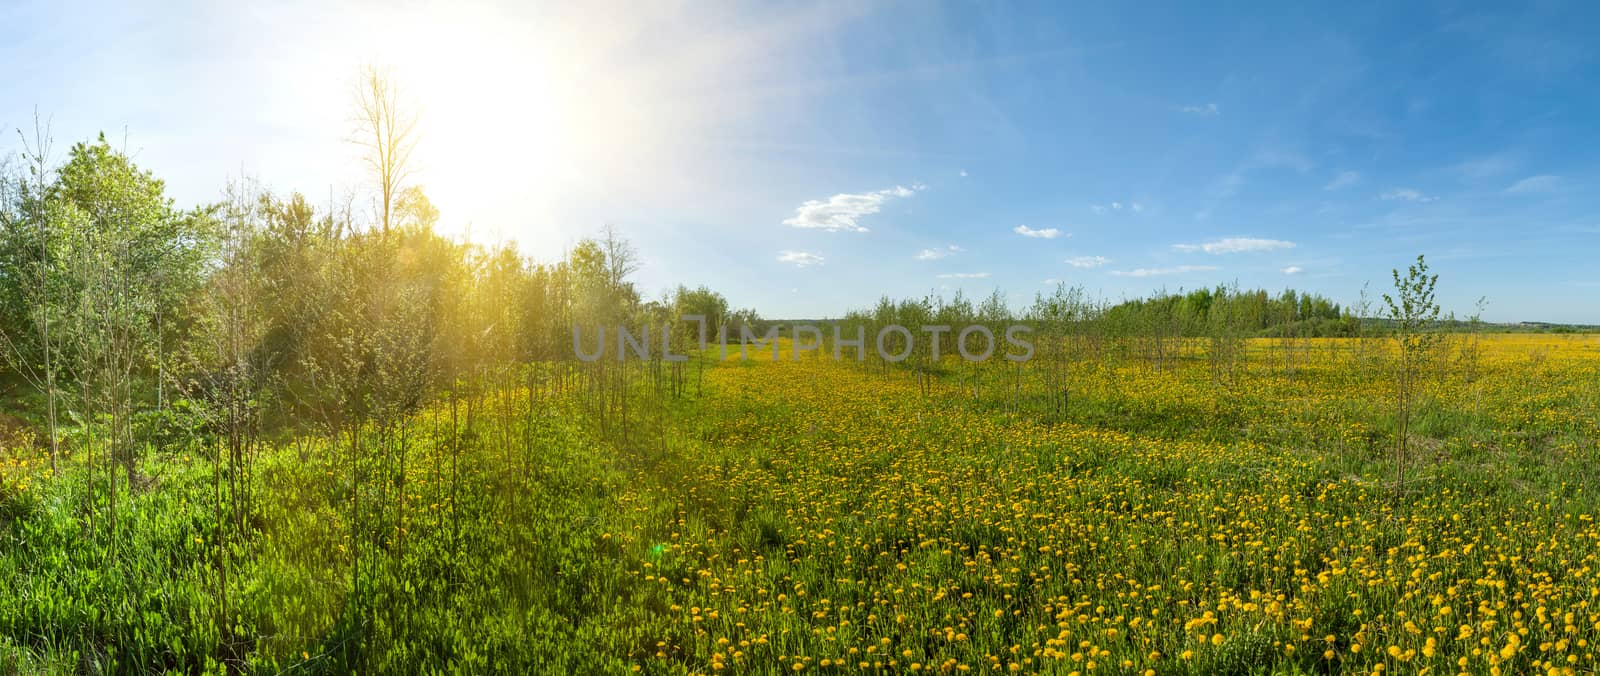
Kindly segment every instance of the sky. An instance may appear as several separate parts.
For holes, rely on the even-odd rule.
[[[15,130],[48,121],[57,157],[100,132],[163,180],[180,207],[218,200],[228,182],[245,176],[281,195],[299,191],[318,204],[373,201],[351,134],[352,84],[364,63],[387,67],[421,120],[414,178],[442,211],[442,231],[483,243],[513,242],[531,259],[550,262],[609,223],[638,247],[642,264],[634,281],[652,298],[677,284],[706,285],[770,318],[825,318],[890,297],[1003,293],[1017,309],[1064,282],[1110,300],[1224,284],[1314,291],[1350,305],[1368,284],[1374,297],[1390,286],[1390,271],[1426,254],[1446,310],[1468,316],[1482,297],[1489,321],[1600,322],[1600,48],[1589,32],[1600,23],[1600,4],[1541,2],[1514,9],[1485,9],[1474,3],[1234,3],[1219,12],[1200,3],[829,3],[35,2],[1,4],[0,149],[21,149]]]

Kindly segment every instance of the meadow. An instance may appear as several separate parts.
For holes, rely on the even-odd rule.
[[[1393,395],[1384,339],[1250,339],[1234,374],[1220,378],[1200,342],[1178,348],[1158,365],[1135,357],[899,365],[752,351],[750,361],[704,354],[670,372],[659,363],[523,366],[448,392],[402,421],[262,443],[246,475],[203,445],[172,444],[142,460],[152,485],[97,513],[82,507],[90,486],[71,468],[52,480],[20,427],[0,449],[0,671],[559,673],[1001,672],[1006,673],[1591,673],[1600,632],[1600,491],[1591,480],[1600,438],[1600,337],[1514,334],[1460,337],[1450,342],[1420,398],[1403,478],[1395,479]]]
[[[1557,0],[1494,8],[1466,2],[1225,8],[1179,3],[373,1],[239,3],[0,0],[7,79],[0,100],[0,675],[547,675],[1044,674],[1052,676],[1561,675],[1600,674],[1600,201],[1596,182],[1600,3]]]

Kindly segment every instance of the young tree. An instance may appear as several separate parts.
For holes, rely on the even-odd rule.
[[[49,458],[53,475],[59,471],[58,389],[57,377],[60,366],[58,338],[53,338],[51,328],[61,311],[60,294],[53,292],[59,281],[54,266],[51,203],[47,198],[50,182],[49,149],[51,140],[47,125],[41,126],[36,116],[33,142],[18,129],[24,148],[22,156],[27,172],[14,178],[0,177],[0,288],[4,289],[0,322],[0,348],[7,363],[45,397]]]
[[[1210,348],[1208,352],[1214,382],[1230,390],[1238,384],[1240,367],[1245,355],[1248,335],[1248,318],[1242,296],[1235,283],[1233,287],[1219,286],[1216,290],[1205,317],[1207,325]]]
[[[604,267],[608,282],[614,288],[621,288],[628,284],[626,279],[639,269],[638,254],[632,243],[618,233],[614,226],[608,224],[603,229],[601,238],[599,243],[604,253]]]
[[[1397,269],[1392,271],[1395,294],[1383,294],[1388,319],[1393,323],[1396,352],[1394,365],[1397,438],[1395,448],[1396,488],[1400,487],[1404,479],[1411,419],[1419,388],[1443,336],[1435,330],[1440,316],[1440,307],[1435,301],[1436,274],[1430,276],[1423,256],[1419,255],[1403,279]]]
[[[417,116],[407,108],[398,85],[386,70],[370,65],[363,69],[355,86],[355,129],[350,140],[365,150],[363,159],[377,184],[380,199],[379,220],[383,234],[387,236],[402,191],[402,187],[411,170],[410,160],[417,141]]]
[[[1464,337],[1461,343],[1459,356],[1463,371],[1463,375],[1467,383],[1475,383],[1478,378],[1482,354],[1481,335],[1484,323],[1482,318],[1482,314],[1488,303],[1487,297],[1480,297],[1474,305],[1474,314],[1468,318],[1468,325],[1469,331]]]
[[[242,181],[228,185],[227,201],[204,215],[214,220],[217,247],[203,293],[194,294],[188,340],[181,342],[175,360],[183,377],[174,378],[177,390],[190,404],[185,408],[198,414],[217,435],[212,458],[212,493],[217,516],[213,538],[213,565],[217,575],[218,618],[228,618],[230,564],[226,553],[236,538],[246,538],[253,503],[252,458],[259,451],[260,407],[271,352],[262,348],[265,325],[259,312],[265,277],[260,268],[262,258],[256,248],[260,214],[271,202],[260,198],[252,182]]]
[[[1367,375],[1371,359],[1370,348],[1369,344],[1372,333],[1368,326],[1372,309],[1372,301],[1369,290],[1370,282],[1364,283],[1355,308],[1356,320],[1355,327],[1357,354],[1357,368],[1363,378]]]

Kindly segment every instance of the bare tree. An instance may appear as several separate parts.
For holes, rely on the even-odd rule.
[[[365,150],[364,160],[377,182],[381,201],[379,219],[383,234],[387,236],[403,184],[411,171],[410,160],[417,141],[417,117],[414,111],[408,110],[402,99],[400,89],[386,70],[370,65],[364,67],[355,87],[355,128],[350,140]]]
[[[59,438],[57,408],[56,372],[59,367],[51,331],[52,314],[58,307],[52,303],[50,279],[51,260],[50,255],[51,219],[47,194],[50,182],[49,152],[51,141],[48,123],[41,124],[36,113],[33,141],[29,140],[22,130],[18,129],[24,148],[22,153],[27,175],[17,178],[14,194],[5,195],[5,200],[16,199],[18,223],[7,223],[33,237],[28,246],[38,258],[32,262],[33,274],[29,275],[32,289],[25,299],[36,331],[38,359],[43,363],[36,367],[23,348],[0,331],[0,343],[6,359],[30,384],[45,395],[49,456],[53,475],[58,472]],[[9,193],[13,187],[8,184],[2,189]]]
[[[1364,378],[1367,374],[1372,358],[1370,342],[1371,331],[1368,325],[1372,315],[1373,301],[1369,291],[1370,281],[1363,284],[1358,301],[1355,306],[1356,320],[1357,361],[1359,372]]]
[[[614,288],[621,289],[628,276],[637,271],[639,267],[637,251],[629,241],[621,236],[613,225],[608,224],[604,227],[600,244],[604,254],[605,271],[609,284]]]

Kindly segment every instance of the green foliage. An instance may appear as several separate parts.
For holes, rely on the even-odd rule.
[[[1435,300],[1435,287],[1438,279],[1437,275],[1429,275],[1424,256],[1419,255],[1416,262],[1408,268],[1407,274],[1403,279],[1397,269],[1392,271],[1395,295],[1386,293],[1382,295],[1387,311],[1387,317],[1394,325],[1395,337],[1404,353],[1415,359],[1425,357],[1429,347],[1438,343],[1440,337],[1431,331],[1439,322],[1441,309]]]
[[[1264,290],[1242,291],[1225,287],[1199,289],[1183,294],[1159,293],[1149,298],[1134,299],[1110,307],[1105,312],[1108,323],[1135,331],[1140,327],[1156,323],[1172,325],[1174,335],[1192,337],[1209,335],[1208,328],[1218,322],[1226,322],[1256,335],[1266,336],[1329,337],[1353,335],[1353,323],[1338,304],[1318,295],[1287,290],[1275,298]]]
[[[1396,419],[1395,474],[1397,487],[1403,483],[1411,432],[1411,420],[1416,397],[1426,375],[1437,359],[1444,335],[1436,331],[1441,310],[1434,298],[1438,275],[1429,275],[1424,257],[1420,254],[1403,279],[1397,269],[1392,271],[1395,295],[1383,294],[1387,317],[1393,326],[1392,338],[1396,345],[1394,368]]]

